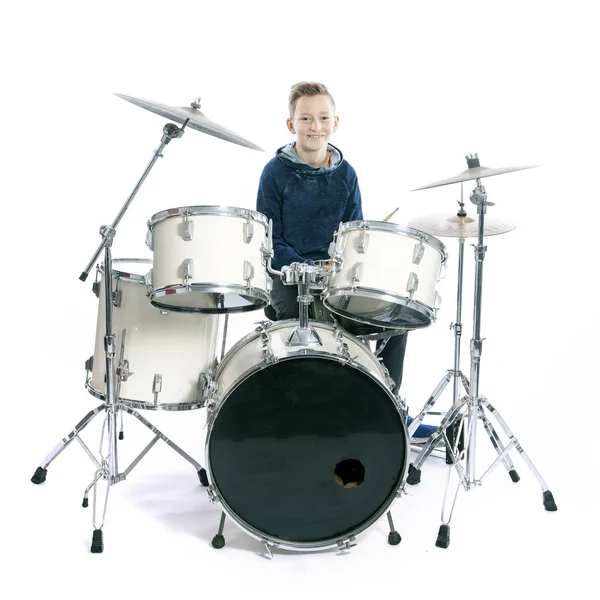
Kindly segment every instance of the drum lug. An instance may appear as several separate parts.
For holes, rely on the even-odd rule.
[[[183,232],[182,237],[184,241],[192,241],[194,236],[194,222],[188,220],[188,216],[187,213],[184,217],[183,228]]]
[[[266,266],[268,262],[269,258],[273,258],[274,254],[273,250],[270,248],[261,243],[261,249],[260,247],[261,257],[261,262],[263,266]]]
[[[363,272],[363,262],[359,262],[354,265],[352,269],[351,274],[352,287],[355,287],[356,283],[359,283],[361,280]]]
[[[117,373],[120,381],[126,381],[130,376],[135,373],[129,370],[129,361],[124,359],[117,369]]]
[[[328,253],[332,260],[333,265],[333,269],[336,273],[340,271],[343,265],[344,259],[344,254],[342,249],[338,246],[336,242],[331,242],[329,246]]]
[[[251,262],[245,260],[243,267],[243,278],[246,282],[247,287],[251,288],[251,281],[254,276],[254,268]]]
[[[185,259],[182,264],[183,277],[186,281],[193,278],[194,277],[193,272],[193,259]]]
[[[96,297],[99,298],[100,287],[100,283],[101,282],[97,281],[92,284],[92,290]]]
[[[424,255],[425,249],[422,240],[417,244],[415,244],[413,252],[413,258],[412,260],[413,264],[419,265]]]
[[[218,390],[218,382],[213,378],[213,374],[209,371],[207,372],[201,372],[199,378],[198,385],[198,389],[200,397],[199,399],[205,404],[210,402],[215,396]]]
[[[122,290],[118,289],[113,292],[113,305],[117,308],[121,306],[122,298]]]
[[[260,333],[262,350],[263,356],[263,360],[264,366],[266,366],[277,363],[278,359],[273,352],[271,345],[271,341],[269,336],[267,330],[270,327],[271,323],[266,321],[259,321],[257,329],[256,327],[256,332]]]
[[[152,288],[153,273],[153,269],[151,268],[144,276],[144,283],[147,288]]]
[[[250,221],[248,217],[248,221],[243,225],[243,239],[244,243],[249,244],[253,238],[254,234],[254,226]]]
[[[153,233],[151,229],[147,229],[149,230],[146,233],[146,238],[145,242],[148,247],[152,252],[154,250],[153,241]]]
[[[438,291],[436,289],[434,297],[433,307],[437,312],[441,306],[442,302],[442,298]]]
[[[209,500],[212,504],[215,504],[220,502],[220,497],[214,485],[209,485],[206,489]]]
[[[343,334],[341,330],[338,325],[337,320],[334,323],[334,332],[333,336],[336,343],[338,356],[342,359],[342,362],[347,362],[351,361],[348,345],[344,341]]]
[[[357,244],[357,249],[359,254],[365,254],[368,246],[369,238],[369,234],[363,229],[360,234]]]
[[[92,372],[93,370],[93,356],[92,354],[85,362],[85,370],[89,372]]]
[[[338,541],[337,544],[340,550],[348,550],[351,548],[356,546],[357,544],[354,536],[349,536],[348,538]]]
[[[156,406],[158,403],[158,396],[159,394],[162,390],[162,375],[160,374],[155,374],[153,380],[152,393],[153,391],[154,397],[154,402]]]
[[[410,295],[411,300],[415,291],[417,291],[419,283],[419,279],[417,273],[411,272],[408,279],[406,290]]]

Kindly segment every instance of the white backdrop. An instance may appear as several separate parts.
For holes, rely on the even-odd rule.
[[[151,257],[144,243],[148,219],[156,212],[178,206],[217,204],[254,209],[260,171],[278,147],[292,139],[285,126],[288,87],[299,80],[323,80],[335,97],[341,124],[333,140],[359,174],[365,219],[379,220],[399,206],[393,221],[405,226],[412,217],[456,210],[460,185],[410,192],[414,188],[464,171],[466,153],[478,152],[483,166],[541,165],[537,168],[485,179],[490,215],[515,221],[516,230],[488,240],[484,271],[481,392],[500,410],[553,490],[560,512],[544,514],[535,481],[522,462],[518,471],[531,494],[509,502],[513,490],[502,475],[496,496],[460,495],[479,521],[465,519],[460,554],[453,545],[440,557],[433,545],[443,484],[433,490],[432,532],[411,547],[409,541],[374,564],[354,562],[350,570],[370,569],[373,575],[351,589],[384,585],[404,564],[402,590],[423,592],[423,573],[457,574],[469,563],[481,565],[476,585],[489,584],[486,557],[493,555],[501,573],[515,567],[506,557],[519,546],[522,575],[535,590],[585,586],[588,542],[597,539],[596,517],[592,513],[598,461],[592,441],[599,417],[595,372],[598,334],[596,253],[598,136],[597,37],[591,2],[451,2],[396,3],[393,13],[388,2],[200,2],[108,1],[93,3],[58,0],[51,3],[35,1],[2,8],[3,143],[0,150],[4,227],[0,237],[4,325],[4,494],[15,586],[37,573],[49,592],[66,589],[69,570],[77,587],[99,594],[100,563],[112,572],[119,587],[133,592],[141,569],[147,595],[177,589],[178,597],[238,584],[235,571],[248,580],[243,592],[265,592],[276,582],[300,591],[300,577],[331,586],[327,573],[345,573],[329,554],[326,563],[291,555],[274,567],[235,551],[233,564],[207,546],[219,519],[215,508],[201,533],[184,521],[137,514],[135,477],[113,488],[108,515],[114,541],[100,558],[88,554],[92,517],[78,508],[78,496],[93,476],[93,465],[72,447],[51,466],[56,478],[37,488],[28,481],[41,460],[95,403],[84,388],[84,362],[93,351],[97,299],[78,278],[100,243],[99,226],[113,221],[158,147],[166,119],[116,98],[116,92],[182,106],[200,95],[205,115],[266,149],[256,152],[189,129],[167,147],[119,225],[113,249],[114,257]],[[444,303],[434,326],[409,335],[403,391],[414,414],[452,363],[457,240],[444,238],[449,257],[449,274],[439,287]],[[144,490],[158,507],[169,499],[169,475],[186,466],[174,454],[156,449],[139,465],[140,477],[156,477]],[[190,445],[186,449],[202,460],[202,414],[144,415]],[[473,250],[466,244],[463,367],[468,376],[468,345],[472,324]],[[231,317],[229,346],[251,329],[263,312]],[[417,503],[403,523],[421,532]],[[475,534],[486,529],[504,533],[503,544]],[[191,514],[206,498],[184,500]],[[540,564],[533,557],[541,548],[547,552]],[[121,504],[128,493],[133,507]],[[422,574],[413,584],[408,573]],[[465,184],[465,200],[474,184]]]

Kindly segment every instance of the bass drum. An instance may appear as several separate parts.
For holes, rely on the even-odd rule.
[[[207,415],[206,464],[211,499],[220,502],[224,511],[248,534],[275,547],[294,550],[323,549],[329,547],[344,547],[383,515],[396,497],[404,476],[409,450],[404,410],[390,390],[387,372],[364,344],[333,325],[311,321],[310,325],[321,342],[314,345],[302,341],[303,336],[294,335],[299,321],[292,320],[270,325],[265,322],[241,340],[227,353],[211,381],[207,373],[205,380],[210,390]]]

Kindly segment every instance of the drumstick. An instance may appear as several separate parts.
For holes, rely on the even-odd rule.
[[[383,219],[384,222],[389,221],[389,219],[399,210],[398,206],[397,208]]]

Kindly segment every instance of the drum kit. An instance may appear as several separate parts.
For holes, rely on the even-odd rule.
[[[468,217],[461,199],[456,215],[431,215],[401,226],[388,220],[342,222],[332,236],[328,260],[272,268],[272,224],[263,214],[240,207],[192,206],[167,209],[150,217],[146,240],[153,259],[113,259],[112,246],[118,224],[166,145],[182,136],[187,127],[259,151],[260,147],[212,121],[201,112],[199,98],[188,107],[175,107],[118,94],[120,98],[178,123],[165,124],[159,148],[112,224],[100,227],[101,243],[79,279],[86,281],[95,264],[93,291],[99,300],[94,353],[86,362],[86,388],[102,404],[88,413],[39,465],[31,482],[44,483],[49,464],[75,439],[97,468],[84,494],[84,508],[93,489],[93,527],[91,553],[104,551],[103,531],[110,488],[123,480],[160,439],[193,465],[210,501],[221,506],[221,519],[212,547],[223,548],[226,517],[263,544],[269,556],[275,548],[294,550],[348,549],[356,544],[356,538],[385,514],[390,528],[388,542],[396,546],[402,539],[394,527],[390,507],[405,492],[405,484],[418,484],[424,462],[443,441],[448,469],[457,469],[462,486],[467,490],[481,483],[475,476],[476,425],[481,419],[498,456],[485,475],[502,462],[515,482],[519,480],[508,452],[516,448],[541,484],[545,510],[557,510],[551,492],[500,415],[478,391],[482,343],[480,330],[484,236],[506,233],[515,225],[485,217],[488,200],[480,179],[525,168],[490,169],[480,166],[477,155],[467,157],[468,169],[461,174],[418,189],[476,180],[470,201],[477,205],[478,219]],[[441,302],[436,287],[448,262],[445,245],[435,236],[459,238],[459,267],[454,364],[407,428],[407,405],[393,389],[395,383],[368,343],[432,325]],[[205,468],[137,412],[141,410],[185,411],[206,408]],[[225,351],[229,315],[269,308],[272,276],[298,288],[299,318],[286,321],[259,320],[255,329]],[[464,241],[477,237],[474,322],[469,380],[460,370],[461,313]],[[454,378],[453,404],[414,462],[407,465],[412,435]],[[155,435],[124,472],[119,470],[118,445],[123,438],[122,413],[134,416]],[[105,413],[99,459],[79,436],[99,413]],[[449,543],[449,521],[442,510],[442,523],[436,546],[446,548]],[[107,482],[102,517],[97,519],[97,483]],[[495,418],[510,440],[502,442],[486,411]],[[310,305],[319,306],[321,318],[309,318]],[[385,268],[392,255],[394,268]]]

